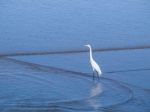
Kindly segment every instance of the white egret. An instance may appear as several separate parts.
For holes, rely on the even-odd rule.
[[[90,52],[90,62],[93,72],[93,78],[94,80],[94,75],[96,72],[98,79],[99,79],[102,74],[101,70],[99,66],[93,58],[92,54],[92,50],[91,45],[87,44],[89,45],[84,45],[89,48]]]

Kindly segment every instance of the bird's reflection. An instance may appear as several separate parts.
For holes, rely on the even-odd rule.
[[[96,82],[95,84],[94,82],[94,85],[92,89],[91,88],[90,96],[90,100],[89,98],[88,102],[92,109],[93,108],[95,110],[97,110],[101,105],[97,98],[98,98],[99,95],[103,92],[102,85],[100,82]]]

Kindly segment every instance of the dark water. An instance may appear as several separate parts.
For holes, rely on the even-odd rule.
[[[83,112],[133,112],[150,112],[150,65],[149,61],[150,51],[150,31],[149,33],[150,25],[149,17],[150,19],[150,1],[146,0],[127,0],[123,1],[119,0],[96,0],[92,1],[88,0],[37,0],[1,0],[0,3],[0,112],[78,112],[76,111]],[[100,80],[92,80],[91,69],[89,65],[89,59],[87,50],[83,45],[88,43],[92,44],[94,51],[94,58],[101,66],[103,74]]]

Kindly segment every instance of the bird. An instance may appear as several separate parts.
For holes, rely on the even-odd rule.
[[[92,48],[90,44],[86,44],[88,45],[84,45],[89,48],[90,56],[90,62],[93,72],[93,79],[94,81],[94,76],[95,72],[97,76],[99,80],[100,78],[100,77],[102,74],[102,72],[99,65],[97,63],[93,58],[92,53]]]

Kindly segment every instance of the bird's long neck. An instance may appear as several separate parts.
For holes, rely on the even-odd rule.
[[[90,60],[93,60],[92,52],[92,48],[90,47],[89,46],[90,52]]]

